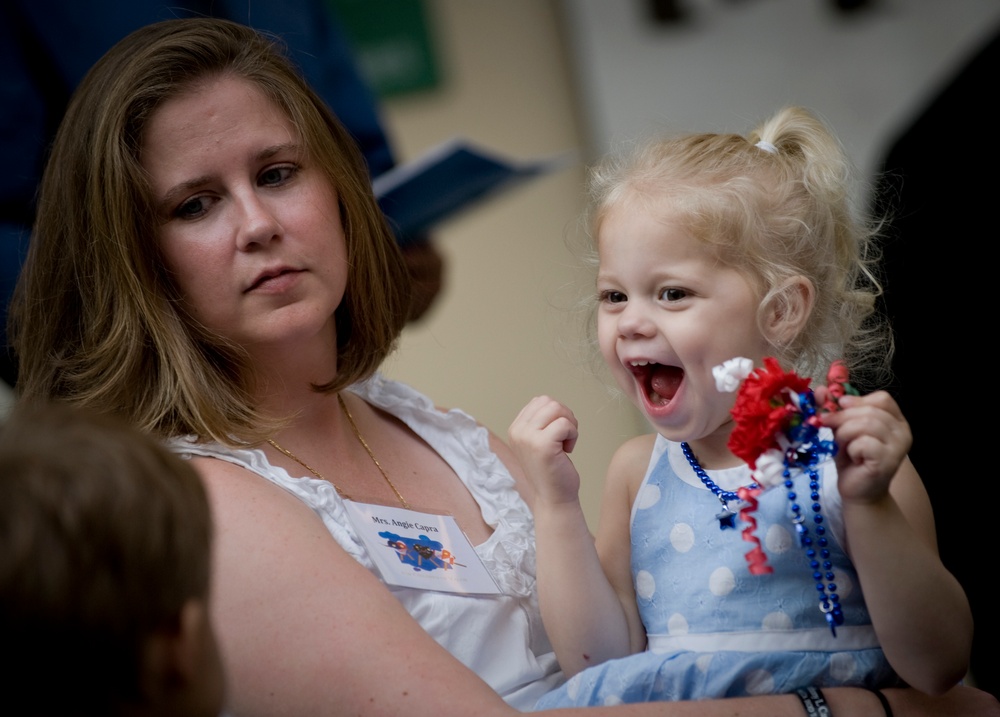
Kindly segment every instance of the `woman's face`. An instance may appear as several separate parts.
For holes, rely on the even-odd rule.
[[[290,341],[317,338],[328,343],[335,341],[333,313],[343,297],[348,273],[345,241],[336,192],[324,171],[308,156],[300,136],[285,113],[250,82],[227,74],[204,79],[159,107],[150,118],[143,138],[141,161],[150,178],[158,224],[156,235],[165,261],[191,315],[210,330],[245,347],[249,351],[274,349]]]

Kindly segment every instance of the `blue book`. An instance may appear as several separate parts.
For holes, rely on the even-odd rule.
[[[435,147],[416,160],[396,167],[373,180],[374,192],[401,245],[418,241],[435,225],[500,192],[521,184],[530,179],[569,165],[575,159],[572,153],[542,160],[515,162],[480,148],[463,139],[453,139]]]

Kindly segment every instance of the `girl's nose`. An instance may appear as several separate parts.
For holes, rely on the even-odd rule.
[[[282,229],[273,211],[259,196],[252,192],[237,201],[241,211],[241,224],[238,235],[238,248],[245,251],[250,250],[257,246],[263,246],[280,236]]]
[[[618,332],[623,338],[648,337],[654,334],[656,330],[655,323],[651,320],[648,309],[640,302],[632,300],[618,316]]]

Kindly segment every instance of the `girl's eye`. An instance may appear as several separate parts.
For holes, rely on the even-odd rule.
[[[293,174],[297,171],[297,167],[293,166],[278,166],[265,169],[259,176],[258,181],[260,185],[269,186],[281,185],[290,179]]]
[[[686,298],[687,294],[685,290],[677,288],[666,288],[660,291],[660,299],[669,302],[676,302]]]
[[[627,295],[618,291],[606,290],[599,293],[599,300],[603,303],[618,304],[627,301]]]
[[[183,202],[174,212],[175,216],[181,219],[189,219],[196,218],[202,214],[207,210],[205,197],[196,197]]]

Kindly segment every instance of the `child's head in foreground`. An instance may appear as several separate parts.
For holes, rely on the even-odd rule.
[[[759,365],[762,356],[772,356],[804,376],[821,377],[833,359],[843,358],[853,372],[866,367],[877,379],[888,360],[889,336],[874,320],[875,300],[881,289],[874,272],[873,230],[853,212],[850,165],[836,137],[815,116],[799,108],[785,108],[749,134],[695,134],[643,144],[627,155],[609,157],[592,170],[590,182],[592,228],[599,260],[597,332],[602,354],[623,390],[652,418],[680,392],[716,403],[710,369],[727,359],[743,355]],[[718,399],[731,405],[732,394]]]
[[[201,481],[188,464],[145,435],[109,417],[88,414],[64,405],[26,405],[17,407],[0,427],[0,630],[9,659],[4,671],[4,704],[18,704],[18,715],[217,715],[222,707],[224,679],[218,651],[208,614],[211,526],[208,502]]]

